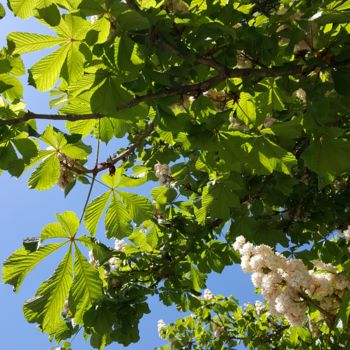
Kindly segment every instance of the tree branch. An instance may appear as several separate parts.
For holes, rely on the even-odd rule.
[[[142,142],[145,138],[146,138],[153,132],[154,128],[154,123],[150,122],[145,130],[137,136],[135,142],[131,145],[124,151],[120,154],[113,158],[107,162],[96,165],[94,169],[87,170],[85,173],[91,173],[96,174],[107,169],[112,165],[116,164],[117,162],[121,160],[123,161],[127,159],[136,149]]]
[[[243,78],[258,79],[269,78],[292,75],[307,74],[311,72],[316,66],[298,65],[288,65],[279,67],[267,68],[234,69],[228,70],[206,80],[198,83],[185,85],[162,91],[141,96],[137,96],[125,103],[120,104],[116,106],[116,111],[120,111],[129,108],[133,107],[143,102],[150,102],[154,100],[169,97],[187,95],[197,95],[206,91],[214,87],[223,81],[230,78]],[[107,116],[99,113],[83,114],[69,114],[65,115],[55,114],[48,114],[34,113],[29,111],[19,118],[0,120],[0,126],[5,126],[16,125],[33,119],[50,120],[64,120],[71,121],[95,119],[99,119]]]

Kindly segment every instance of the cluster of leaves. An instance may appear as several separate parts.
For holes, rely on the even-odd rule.
[[[135,0],[120,1],[100,0],[8,0],[14,14],[22,18],[33,16],[56,34],[13,32],[8,35],[8,45],[0,53],[0,168],[17,177],[30,168],[36,166],[29,179],[29,188],[45,191],[58,183],[67,195],[78,181],[91,187],[80,223],[75,213],[67,212],[57,215],[58,222],[45,226],[40,237],[40,246],[28,244],[11,255],[4,264],[3,280],[18,289],[27,273],[47,256],[63,246],[68,246],[67,253],[51,277],[40,286],[34,298],[24,304],[24,313],[29,322],[36,323],[57,342],[65,342],[82,327],[92,346],[100,349],[114,341],[125,345],[138,340],[138,321],[148,311],[147,296],[157,294],[165,305],[176,304],[179,310],[196,312],[199,322],[187,319],[184,339],[198,338],[198,347],[234,347],[235,337],[246,337],[246,345],[257,348],[259,336],[270,337],[272,321],[278,328],[286,325],[268,317],[254,321],[248,312],[242,313],[233,299],[218,300],[217,309],[207,311],[198,297],[209,273],[239,261],[230,245],[242,233],[250,242],[284,246],[285,254],[300,257],[306,262],[316,257],[336,265],[350,266],[344,250],[328,238],[331,231],[347,229],[349,222],[350,81],[349,38],[350,1],[307,1]],[[28,83],[40,91],[51,91],[50,106],[58,109],[58,114],[37,114],[27,110],[22,100],[23,86],[17,77],[26,73],[20,55],[44,49],[53,50],[29,68]],[[168,184],[152,189],[153,204],[148,198],[125,190],[157,179],[153,170],[156,163],[172,164]],[[218,339],[204,331],[211,311],[223,314],[225,325],[231,312],[235,313],[226,337]],[[99,143],[126,137],[131,144],[103,162],[99,161]],[[106,238],[127,238],[129,245],[120,253],[94,239],[103,216]],[[282,329],[284,336],[276,344],[282,347],[310,341],[304,330]],[[65,131],[49,124],[44,131],[35,125],[38,119],[67,121]],[[90,201],[91,188],[99,183],[108,190]],[[80,249],[80,244],[92,250],[94,259],[90,264]],[[96,150],[85,143],[89,134],[98,139]],[[82,221],[90,235],[76,236]],[[42,245],[45,240],[59,238],[65,241]],[[340,333],[345,335],[348,329],[347,317]],[[311,250],[297,251],[306,244],[311,245]],[[117,262],[118,269],[111,268],[110,259]],[[96,159],[93,167],[89,169],[90,158]],[[252,325],[247,334],[245,321]],[[62,313],[67,298],[69,307]],[[0,17],[6,15],[1,5]],[[341,310],[347,315],[347,304]]]

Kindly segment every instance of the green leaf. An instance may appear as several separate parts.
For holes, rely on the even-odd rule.
[[[118,187],[121,188],[126,188],[135,187],[139,186],[143,184],[147,181],[147,176],[133,177],[129,177],[125,175],[122,175],[119,182]]]
[[[29,71],[30,73],[30,81],[33,82],[36,88],[41,91],[46,91],[51,89],[55,84],[58,78],[65,60],[69,51],[70,45],[66,44],[47,56],[41,59],[32,66]]]
[[[85,58],[83,54],[79,51],[80,42],[73,41],[73,42],[69,44],[69,50],[67,54],[66,66],[67,70],[67,79],[68,83],[72,83],[76,81],[83,75]]]
[[[56,222],[49,224],[45,226],[41,233],[40,239],[42,242],[47,239],[58,238],[65,238],[69,239],[71,237],[70,236],[62,226],[60,223]]]
[[[60,150],[67,142],[63,134],[63,133],[55,131],[52,125],[48,125],[45,130],[41,137],[41,141],[42,140],[50,146],[56,150]]]
[[[6,13],[5,9],[2,4],[0,4],[0,19],[4,18],[6,14]]]
[[[237,104],[237,110],[236,108],[237,118],[241,119],[247,126],[251,123],[255,124],[256,118],[256,111],[255,104],[253,98],[249,93],[241,92],[239,100]]]
[[[61,16],[59,10],[57,6],[54,2],[53,0],[39,0],[36,9],[38,16],[51,26],[57,26],[60,22]]]
[[[33,15],[33,9],[35,5],[36,0],[9,0],[8,2],[10,7],[16,16],[18,16],[22,18],[27,18]]]
[[[102,282],[96,269],[86,259],[75,244],[74,278],[69,297],[69,306],[74,316],[75,321],[79,324],[82,324],[83,320],[82,320],[84,312],[93,305],[93,303],[99,300],[102,296]]]
[[[70,157],[74,159],[78,159],[85,160],[89,154],[90,147],[84,148],[74,144],[67,144],[62,147],[61,148],[61,152]]]
[[[66,244],[66,242],[61,243],[56,243],[43,246],[33,252],[29,253],[25,248],[21,248],[16,251],[8,258],[6,260],[3,265],[2,278],[5,283],[13,285],[16,292],[18,291],[24,279],[29,272],[39,263],[46,257],[55,251],[59,248]]]
[[[81,134],[82,136],[86,136],[91,133],[92,129],[95,127],[96,121],[97,120],[79,120],[77,121],[67,121],[66,126],[67,129],[73,134]]]
[[[25,136],[23,137],[18,137],[14,139],[13,138],[13,143],[18,151],[20,152],[24,159],[28,159],[28,160],[38,155],[38,147],[37,143]]]
[[[42,190],[46,190],[52,187],[58,180],[60,176],[60,163],[56,154],[52,154],[41,163],[31,175],[28,181],[29,188],[33,189]]]
[[[93,94],[91,98],[91,107],[92,111],[96,113],[100,113],[110,115],[116,114],[117,110],[117,105],[128,102],[133,96],[122,87],[119,80],[115,78],[108,78]]]
[[[148,219],[152,216],[152,205],[150,201],[145,197],[136,194],[120,191],[116,191],[121,198],[126,206],[130,215],[136,224],[139,224]]]
[[[345,66],[347,67],[342,67],[334,69],[332,69],[332,77],[334,81],[334,85],[335,89],[340,95],[349,96],[350,96],[350,66]]]
[[[350,162],[349,157],[350,149],[350,145],[348,141],[340,139],[333,139],[327,136],[323,136],[318,139],[314,140],[302,155],[305,165],[327,181],[329,182],[333,181],[334,177],[343,171],[350,168]]]
[[[140,69],[140,65],[144,62],[138,55],[138,47],[135,42],[130,39],[128,35],[123,35],[120,37],[116,37],[114,44],[114,57],[116,64],[121,71],[129,71],[136,72]]]
[[[23,86],[19,80],[15,77],[11,75],[7,74],[0,74],[0,84],[1,82],[0,89],[2,85],[7,87],[3,90],[4,97],[11,101],[14,101],[18,99],[21,99],[23,95]]]
[[[14,53],[17,54],[21,54],[35,51],[40,50],[62,44],[65,42],[65,39],[63,38],[47,35],[30,33],[20,32],[13,32],[8,35],[7,40],[15,44],[15,48]]]
[[[121,167],[117,168],[116,168],[114,176],[107,173],[102,176],[101,179],[104,183],[112,189],[113,189],[119,185],[119,183],[121,176],[124,172],[125,171],[124,168]]]
[[[78,218],[75,212],[70,211],[66,211],[61,214],[56,214],[58,221],[62,227],[69,235],[71,237],[75,236],[76,233],[80,225],[79,219]]]
[[[112,200],[106,213],[105,220],[106,235],[108,238],[115,237],[120,239],[129,235],[132,231],[132,227],[130,223],[131,218],[125,206],[119,200],[113,192]]]
[[[95,235],[97,229],[98,223],[105,208],[110,198],[110,194],[113,192],[109,191],[96,198],[87,205],[84,216],[84,222],[86,227],[90,233],[90,234]]]
[[[170,203],[176,198],[177,194],[176,190],[172,188],[169,188],[165,186],[160,186],[153,188],[151,192],[152,197],[157,203],[161,204],[165,204]]]
[[[289,175],[292,166],[296,165],[296,159],[294,155],[281,147],[267,138],[265,137],[258,137],[260,138],[255,138],[248,142],[243,145],[243,147],[246,151],[249,157],[247,158],[249,165],[253,171],[259,174],[269,174],[275,171],[279,171]]]
[[[31,323],[35,322],[40,324],[44,332],[50,333],[54,333],[59,324],[60,319],[64,304],[69,292],[72,282],[72,268],[71,245],[69,249],[52,276],[47,280],[41,284],[34,298],[26,301],[23,307],[25,317]]]
[[[191,279],[193,289],[198,292],[204,287],[203,282],[203,274],[200,273],[199,270],[192,265],[191,264],[190,277],[190,281]]]
[[[337,318],[335,324],[337,324],[339,320],[341,320],[345,328],[348,323],[350,312],[350,291],[348,290],[342,298],[342,302],[340,306],[339,310],[337,314]]]
[[[117,21],[123,29],[128,30],[142,30],[149,29],[151,25],[147,18],[143,16],[134,10],[128,10],[117,16]]]

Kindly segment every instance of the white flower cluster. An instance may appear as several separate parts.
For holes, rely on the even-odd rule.
[[[205,301],[209,301],[214,298],[214,296],[210,290],[209,289],[205,289],[204,291],[203,298]]]
[[[155,175],[158,178],[161,185],[169,186],[170,185],[171,177],[170,173],[171,174],[169,166],[166,164],[162,164],[158,163],[154,165]]]
[[[339,274],[335,267],[329,264],[325,264],[319,261],[313,261],[314,266],[314,270],[308,270],[304,264],[300,259],[288,259],[281,254],[274,252],[271,247],[264,245],[255,246],[251,243],[246,241],[243,236],[238,236],[233,246],[234,249],[239,251],[241,255],[241,266],[244,272],[252,273],[251,279],[255,287],[260,289],[262,295],[268,302],[270,312],[274,315],[279,316],[284,315],[289,323],[293,326],[301,326],[305,319],[305,314],[307,306],[306,299],[309,298],[317,302],[322,309],[328,313],[335,314],[343,296],[346,290],[350,289],[350,283],[344,276]]]
[[[114,257],[110,258],[108,262],[110,266],[110,271],[113,272],[117,270],[119,263],[118,259],[117,257]]]
[[[345,239],[348,241],[350,240],[350,225],[349,225],[347,230],[344,230],[342,233]]]
[[[122,240],[116,239],[115,242],[115,250],[118,251],[123,251],[125,249],[126,243],[122,238]]]
[[[256,310],[256,312],[259,316],[260,315],[264,312],[265,308],[265,304],[258,300],[256,300],[254,305]]]
[[[158,334],[160,338],[164,338],[164,336],[161,331],[166,327],[166,323],[161,319],[159,321],[158,319],[157,326]]]

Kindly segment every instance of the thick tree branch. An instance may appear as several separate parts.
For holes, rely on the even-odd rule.
[[[258,79],[278,77],[291,75],[308,74],[317,66],[297,65],[291,65],[269,68],[234,69],[228,70],[204,81],[198,83],[185,85],[163,91],[135,97],[131,100],[125,103],[120,104],[116,106],[116,111],[120,111],[129,108],[133,107],[143,102],[150,102],[159,99],[169,97],[187,95],[197,95],[206,91],[214,87],[223,81],[230,78],[243,78]],[[83,114],[70,114],[66,115],[54,114],[46,114],[34,113],[29,111],[19,118],[0,120],[0,126],[9,125],[7,126],[16,125],[33,119],[50,120],[66,120],[71,121],[95,119],[106,117],[107,116],[99,113]]]

